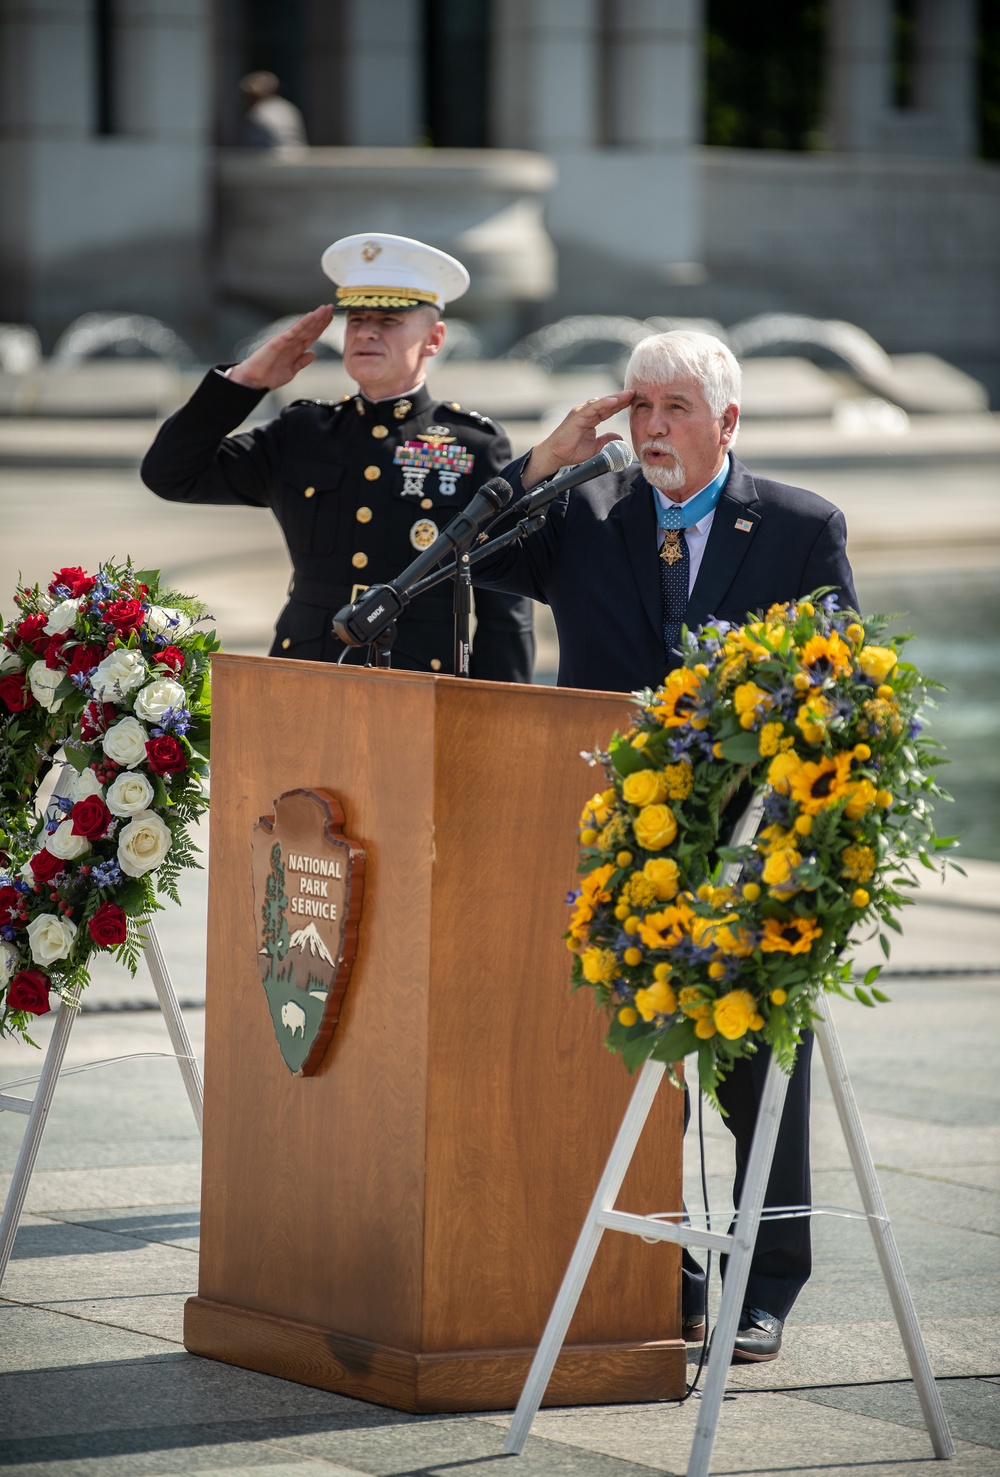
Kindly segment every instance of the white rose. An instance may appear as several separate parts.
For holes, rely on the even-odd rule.
[[[88,767],[77,775],[72,784],[69,797],[74,803],[94,795],[103,798],[104,791],[93,770]]]
[[[169,827],[155,812],[145,811],[134,817],[119,833],[117,858],[120,867],[127,875],[137,877],[153,870],[160,865],[172,845],[172,837]]]
[[[21,670],[24,664],[16,653],[12,652],[5,647],[0,647],[0,674]]]
[[[134,717],[127,717],[120,720],[109,728],[102,740],[103,749],[107,756],[123,768],[131,769],[145,760],[146,756],[145,746],[148,736],[146,729]]]
[[[135,698],[134,707],[135,713],[140,719],[154,724],[158,723],[168,709],[177,709],[185,706],[186,694],[183,686],[171,678],[164,677],[155,680],[141,690]]]
[[[50,613],[44,629],[49,634],[62,634],[72,629],[76,622],[80,601],[76,599],[66,599],[57,604]]]
[[[27,930],[32,957],[37,964],[45,966],[68,956],[73,944],[77,931],[76,925],[64,918],[54,914],[43,914],[35,917],[28,925]]]
[[[95,695],[102,701],[119,701],[127,694],[142,686],[149,676],[145,661],[138,651],[121,649],[113,652],[99,663],[89,678]]]
[[[107,791],[106,802],[111,813],[120,818],[132,818],[148,808],[154,796],[154,786],[144,774],[123,772],[114,779]]]
[[[73,834],[73,821],[67,817],[47,839],[45,843],[45,849],[62,860],[69,861],[76,860],[90,850],[90,842],[84,835]]]
[[[189,618],[176,608],[153,605],[149,609],[146,622],[147,630],[154,635],[169,634],[171,639],[176,639],[184,635],[191,625]]]
[[[46,667],[44,660],[38,660],[31,665],[28,674],[30,687],[37,702],[44,708],[53,713],[57,712],[61,706],[61,699],[56,699],[54,694],[66,674],[60,670],[54,670]]]
[[[0,941],[0,989],[5,988],[15,973],[18,957],[18,952],[13,945],[5,941]]]

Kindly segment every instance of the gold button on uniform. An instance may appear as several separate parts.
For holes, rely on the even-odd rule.
[[[381,424],[377,424],[372,427],[372,436],[375,438],[380,440],[385,438],[388,434],[388,428]]]
[[[355,517],[359,523],[365,524],[371,521],[373,516],[372,510],[366,506],[362,506],[357,509]]]
[[[429,498],[422,498],[420,504],[421,508],[426,509],[430,509],[433,505],[433,501]]]
[[[304,489],[304,497],[308,499],[312,498],[315,494],[315,489],[313,486],[309,486]]]
[[[362,552],[357,552],[352,557],[352,565],[356,568],[360,569],[366,567],[368,563],[368,556]]]
[[[287,637],[282,640],[281,645],[282,649],[285,650],[289,649],[291,644],[290,638]]]
[[[442,666],[441,660],[437,658],[433,658],[430,662],[431,669],[436,672],[440,670]]]
[[[373,481],[378,480],[381,475],[380,467],[370,465],[364,469],[364,476],[366,480]]]

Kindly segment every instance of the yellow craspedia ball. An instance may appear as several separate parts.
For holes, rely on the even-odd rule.
[[[633,748],[637,750],[643,749],[648,742],[649,734],[645,732],[641,732],[634,734],[630,741]]]
[[[793,827],[794,831],[801,835],[809,835],[813,827],[813,819],[811,815],[804,814],[796,817]]]
[[[697,895],[700,900],[705,901],[711,900],[713,892],[712,884],[704,883],[697,888]]]
[[[723,757],[723,752],[721,742],[717,741],[713,743],[712,750],[713,756],[717,759],[721,760]]]
[[[865,634],[864,627],[856,622],[852,622],[846,629],[845,633],[848,639],[855,645],[860,645],[864,640]]]
[[[871,749],[866,743],[859,743],[854,746],[853,753],[854,758],[862,762],[871,757]]]
[[[566,939],[566,946],[569,951],[575,953],[579,951],[582,945],[580,940],[574,937],[570,937]]]
[[[876,696],[884,700],[890,699],[894,697],[894,689],[888,684],[883,683],[878,686],[876,690]]]
[[[867,890],[863,888],[856,888],[852,894],[851,900],[853,905],[859,909],[867,906],[870,900],[869,894]]]
[[[811,685],[810,678],[804,673],[797,673],[793,680],[793,684],[796,690],[802,692],[806,691]]]
[[[641,921],[637,915],[629,915],[626,919],[623,926],[625,933],[632,935],[638,933]]]
[[[693,669],[695,674],[702,678],[709,676],[709,667],[703,663],[697,663]]]
[[[800,613],[810,617],[815,614],[815,608],[811,602],[807,601],[803,601],[799,607]]]
[[[764,1020],[762,1016],[758,1014],[753,1014],[750,1019],[749,1026],[750,1030],[760,1030],[764,1024]]]
[[[696,1021],[694,1027],[694,1032],[697,1038],[704,1040],[711,1039],[716,1033],[716,1026],[712,1020],[705,1018]]]
[[[580,831],[580,842],[584,845],[592,845],[596,842],[598,835],[598,831],[588,826]]]
[[[617,867],[624,868],[630,865],[633,860],[633,855],[630,851],[624,850],[617,853],[615,860]]]
[[[625,963],[631,966],[636,966],[642,962],[643,955],[641,949],[633,946],[625,950],[623,957]]]
[[[754,726],[755,716],[752,711],[742,713],[739,720],[741,728],[748,730]]]
[[[654,979],[658,981],[666,980],[672,974],[672,965],[667,962],[660,962],[655,965],[653,971]]]
[[[720,961],[715,961],[708,966],[708,974],[711,979],[720,979],[724,977],[726,973],[726,966]]]
[[[621,1008],[618,1014],[618,1018],[621,1024],[629,1028],[638,1021],[638,1013],[632,1006],[626,1006]]]
[[[761,894],[761,887],[756,882],[749,882],[743,886],[742,891],[743,898],[747,901],[752,902],[758,900]]]
[[[778,1006],[784,1005],[787,1000],[787,992],[783,989],[777,988],[771,991],[770,996],[771,1003]]]
[[[614,910],[614,916],[622,922],[630,916],[630,908],[628,904],[624,903],[619,903]]]
[[[893,797],[892,792],[887,789],[881,789],[876,794],[876,803],[879,808],[883,809],[887,809],[893,804]]]

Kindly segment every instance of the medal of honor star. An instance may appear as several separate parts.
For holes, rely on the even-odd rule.
[[[256,349],[241,363],[211,370],[186,404],[163,424],[141,467],[142,480],[158,496],[177,502],[268,506],[280,525],[294,570],[288,600],[276,624],[271,656],[337,662],[345,648],[332,631],[332,615],[372,584],[390,581],[511,457],[503,428],[459,403],[435,401],[426,383],[426,369],[446,340],[442,309],[469,287],[467,270],[448,254],[409,238],[375,233],[342,238],[323,253],[322,268],[337,285],[336,302],[318,307]],[[475,595],[477,624],[470,661],[474,678],[531,682],[534,648],[530,600],[514,594],[484,589]],[[335,311],[345,315],[344,365],[359,390],[336,403],[295,399],[273,421],[232,435],[268,392],[282,388],[317,357],[312,346],[330,326]],[[414,600],[399,619],[391,663],[396,668],[446,673],[452,670],[453,616],[450,586],[443,585]],[[364,661],[365,651],[351,649],[345,660]]]
[[[577,406],[547,438],[503,473],[518,496],[561,468],[591,458],[615,436],[599,425],[626,408],[639,467],[598,477],[562,494],[553,504],[545,526],[524,543],[477,566],[476,578],[550,604],[560,639],[559,685],[625,692],[656,686],[681,659],[677,649],[682,623],[695,628],[713,618],[732,622],[829,585],[845,605],[857,608],[842,513],[817,495],[754,475],[731,454],[739,421],[740,368],[726,346],[711,335],[678,330],[641,341],[629,361],[623,391]],[[784,1320],[811,1271],[809,1219],[762,1221],[750,1272],[733,1357],[747,1361],[773,1360],[780,1348]],[[805,1036],[789,1086],[765,1205],[810,1204],[809,1117],[811,1035]],[[736,1143],[734,1203],[738,1204],[770,1054],[765,1050],[737,1062],[718,1092]],[[705,1275],[686,1249],[683,1255],[683,1325],[688,1337],[700,1338],[705,1326]]]

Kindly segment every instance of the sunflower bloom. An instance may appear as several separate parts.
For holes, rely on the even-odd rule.
[[[701,687],[701,679],[690,669],[681,667],[669,673],[654,698],[651,708],[652,715],[666,728],[682,726],[689,723],[696,714],[697,700]]]
[[[851,753],[842,753],[832,757],[824,757],[815,762],[805,761],[790,779],[790,794],[803,814],[814,815],[824,808],[834,805],[852,794],[851,772]]]
[[[822,935],[822,929],[813,918],[795,918],[788,922],[782,922],[776,919],[766,919],[760,946],[763,952],[784,952],[795,955],[809,952],[814,941]]]
[[[806,669],[813,681],[833,680],[850,672],[852,664],[852,651],[836,631],[827,636],[814,636],[807,641],[802,649],[800,658],[802,666]]]

